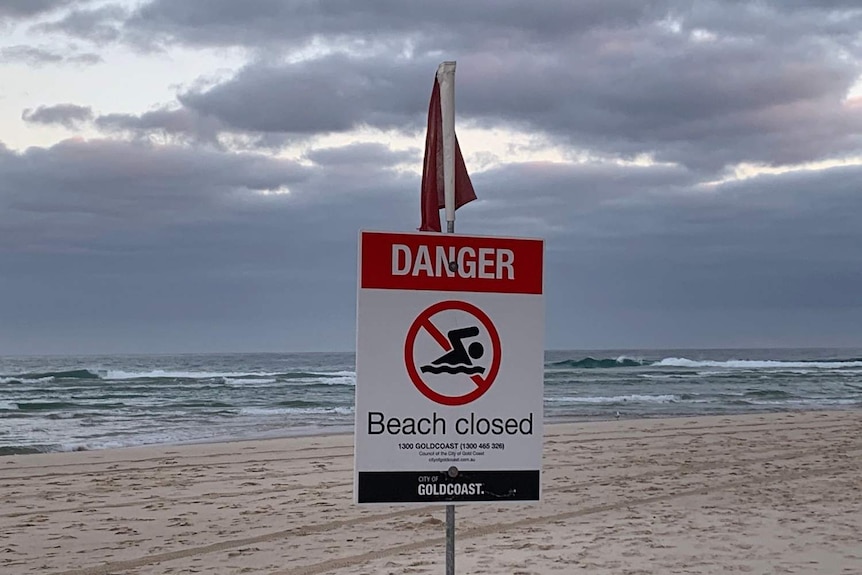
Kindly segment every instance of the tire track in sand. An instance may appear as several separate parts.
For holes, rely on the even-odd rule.
[[[810,478],[831,474],[838,474],[858,471],[859,467],[843,469],[837,473],[834,468],[830,467],[804,472],[784,472],[779,476],[757,481],[747,480],[739,480],[722,484],[644,498],[627,500],[615,503],[599,505],[555,514],[530,517],[510,522],[494,524],[458,531],[458,540],[470,539],[499,533],[514,529],[591,515],[625,508],[651,504],[676,499],[707,494],[742,487],[757,485],[764,485]],[[320,563],[273,572],[271,575],[319,575],[338,569],[350,567],[399,554],[417,551],[445,544],[445,537],[437,537],[341,558],[332,559]],[[74,575],[97,575],[92,573],[82,573]],[[64,573],[59,575],[72,575]]]
[[[636,498],[546,515],[527,517],[516,521],[492,524],[459,532],[459,539],[470,539],[522,527],[596,514],[628,507],[644,505],[753,485],[765,485],[832,474],[840,474],[858,471],[860,465],[850,466],[836,471],[834,465],[805,471],[782,471],[756,479],[750,478],[725,482],[720,484],[642,498]],[[254,544],[274,541],[290,536],[306,536],[342,527],[401,517],[435,509],[440,506],[424,506],[404,510],[284,530],[247,538],[220,542],[210,545],[145,556],[135,559],[109,563],[59,572],[54,575],[108,575],[153,564],[196,556]],[[275,572],[271,575],[319,575],[328,571],[352,566],[378,559],[439,545],[445,542],[445,537],[436,537],[382,549]],[[845,448],[827,452],[850,454],[859,452],[860,448],[850,449]],[[822,449],[809,451],[808,454],[827,453]],[[798,455],[781,461],[788,461],[805,455]]]

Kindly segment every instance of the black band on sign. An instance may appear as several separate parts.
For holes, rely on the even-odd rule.
[[[379,471],[358,473],[358,503],[409,503],[454,502],[517,501],[538,501],[540,494],[540,470],[523,470],[477,471],[459,470],[457,477],[452,477],[446,472],[432,471]]]

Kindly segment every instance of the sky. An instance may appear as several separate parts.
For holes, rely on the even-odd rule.
[[[419,225],[421,171],[428,103],[438,63],[456,60],[456,131],[478,199],[457,211],[458,232],[545,239],[546,348],[557,349],[862,346],[862,9],[857,0],[550,0],[539,2],[504,0],[371,0],[366,2],[291,0],[3,0],[0,4],[0,355],[354,350],[356,326],[356,255],[359,230],[414,231]]]

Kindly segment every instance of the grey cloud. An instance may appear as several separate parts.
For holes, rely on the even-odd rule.
[[[361,228],[411,231],[419,225],[419,174],[399,170],[406,162],[421,167],[421,150],[394,151],[376,143],[308,150],[301,164],[258,154],[230,154],[225,138],[247,138],[263,148],[366,126],[422,132],[434,69],[443,59],[457,59],[458,126],[516,127],[569,148],[628,158],[644,152],[672,165],[511,163],[471,174],[479,199],[458,211],[459,232],[543,237],[547,243],[548,347],[650,347],[766,344],[841,345],[862,343],[862,233],[856,219],[862,208],[860,167],[771,175],[713,186],[702,183],[738,162],[789,164],[860,152],[861,108],[842,101],[859,74],[857,10],[849,2],[539,2],[527,12],[510,2],[459,3],[452,26],[440,26],[445,10],[428,11],[426,3],[394,2],[348,3],[224,2],[149,2],[123,25],[120,39],[213,46],[240,45],[260,53],[226,82],[180,93],[176,106],[145,113],[101,115],[93,120],[103,131],[131,136],[130,141],[68,142],[18,153],[0,146],[0,347],[24,351],[50,340],[58,351],[73,340],[96,352],[121,341],[127,351],[241,349],[351,349],[354,324],[356,233]],[[109,39],[97,26],[115,27],[122,15],[105,13],[65,27],[67,33]],[[300,61],[291,58],[313,39],[338,52]],[[187,145],[152,145],[160,133]]]
[[[710,32],[729,37],[740,37],[744,36],[770,38],[777,40],[794,39],[824,35],[843,42],[845,47],[852,48],[853,37],[858,29],[862,12],[853,0],[830,2],[768,0],[764,2],[753,3],[742,0],[732,0],[728,2],[701,2],[682,4],[671,13],[678,18],[674,20],[684,32]]]
[[[550,2],[531,7],[528,18],[518,3],[470,3],[448,12],[446,3],[430,11],[416,3],[385,1],[375,3],[313,4],[265,1],[240,5],[224,0],[192,5],[157,0],[141,7],[126,23],[126,35],[138,31],[150,38],[166,37],[169,41],[262,48],[268,54],[242,68],[233,78],[206,89],[190,89],[178,95],[180,105],[226,132],[257,133],[268,139],[293,138],[324,132],[344,132],[363,126],[421,131],[435,65],[452,53],[458,61],[457,90],[459,121],[491,127],[509,126],[549,136],[564,145],[625,158],[646,154],[712,175],[741,162],[785,165],[856,153],[860,146],[862,108],[849,106],[843,99],[862,71],[859,60],[846,56],[858,51],[852,32],[862,14],[839,3],[788,7],[778,1],[757,6],[741,2]],[[284,65],[280,57],[312,40],[337,49],[335,53]],[[450,12],[460,15],[446,26],[437,21]],[[715,37],[696,37],[701,27]]]
[[[0,309],[4,327],[0,332],[6,354],[26,347],[28,341],[40,340],[42,352],[71,340],[88,349],[109,349],[120,341],[127,351],[185,349],[192,347],[263,349],[284,345],[294,348],[344,344],[343,319],[352,315],[352,298],[341,296],[352,291],[356,232],[362,224],[381,228],[407,219],[416,195],[403,192],[416,184],[382,167],[365,166],[361,177],[329,168],[350,162],[336,151],[324,152],[312,168],[253,154],[229,154],[105,141],[101,142],[69,142],[49,148],[17,153],[0,149],[0,201]],[[382,150],[376,150],[384,166],[398,163]],[[257,189],[291,190],[285,195],[260,195]],[[370,151],[358,150],[364,160]],[[112,338],[119,330],[127,336]]]
[[[38,25],[35,29],[49,33],[60,32],[73,37],[84,39],[97,43],[107,43],[120,39],[122,24],[128,15],[127,9],[119,5],[106,5],[91,9],[78,9],[70,11],[58,20]]]
[[[214,143],[218,143],[218,136],[224,129],[223,123],[215,118],[203,116],[192,110],[184,108],[180,109],[163,109],[146,112],[140,115],[124,114],[110,114],[99,116],[95,122],[97,126],[106,131],[119,132],[129,132],[135,135],[167,135],[176,136],[186,140]]]
[[[180,103],[197,112],[222,119],[226,124],[240,130],[305,134],[346,131],[366,124],[381,127],[398,126],[418,111],[420,102],[431,96],[427,70],[436,68],[429,59],[424,68],[415,61],[371,60],[335,55],[289,66],[250,65],[239,72],[233,79],[202,92],[191,92],[179,95]]]
[[[536,167],[514,166],[481,175],[476,182],[480,190],[492,190],[500,199],[459,212],[459,228],[494,234],[532,235],[546,238],[550,309],[554,309],[552,333],[580,332],[582,345],[620,345],[610,335],[625,332],[650,348],[682,344],[670,334],[699,332],[698,339],[684,345],[701,346],[752,343],[744,337],[783,324],[788,332],[770,333],[773,345],[837,341],[828,325],[842,326],[844,342],[858,341],[862,333],[847,317],[862,318],[862,255],[856,247],[862,240],[855,216],[862,208],[858,187],[862,171],[859,167],[765,177],[716,187],[691,186],[688,174],[672,170],[646,179],[639,169],[609,170],[586,179],[573,167],[570,185],[555,177],[549,182]],[[523,190],[543,189],[543,201],[532,200]],[[702,331],[697,322],[709,317],[708,329]],[[617,175],[630,175],[631,181],[619,183]],[[806,322],[820,314],[809,331]]]
[[[32,65],[62,62],[64,59],[63,55],[53,51],[30,46],[18,45],[0,49],[0,59],[11,61],[20,61]]]
[[[123,333],[124,351],[208,349],[351,349],[354,324],[356,241],[359,228],[411,231],[419,224],[419,176],[390,169],[406,158],[379,147],[356,145],[309,152],[314,165],[306,167],[265,157],[111,142],[65,144],[25,153],[0,152],[0,170],[11,176],[0,183],[0,263],[9,273],[0,278],[0,314],[22,342],[40,332],[69,337],[71,325],[99,352],[112,340],[108,334]],[[683,168],[532,163],[511,165],[472,174],[479,199],[458,210],[458,231],[546,238],[549,347],[598,345],[643,347],[745,343],[753,338],[774,343],[858,343],[862,285],[862,235],[854,216],[862,211],[862,198],[853,184],[862,180],[860,167],[770,176],[712,187],[698,186],[696,174]],[[265,196],[248,190],[289,188],[289,194]]]
[[[83,53],[66,57],[68,62],[92,65],[98,64],[103,62],[103,58],[99,54],[91,53]]]
[[[12,19],[27,18],[35,16],[78,3],[84,4],[88,0],[4,0],[0,5],[0,20],[7,18]]]
[[[262,151],[272,151],[279,150],[296,139],[285,133],[268,133],[249,131],[230,126],[217,117],[186,107],[162,108],[139,114],[107,114],[96,117],[94,123],[101,131],[156,143],[207,145],[223,150],[232,149],[250,149]]]
[[[367,192],[372,199],[387,194],[398,194],[403,176],[391,173],[389,168],[403,160],[403,156],[380,147],[350,146],[343,150],[322,150],[315,157],[315,167],[306,167],[295,162],[252,153],[239,154],[176,146],[156,146],[141,142],[67,140],[49,148],[31,148],[22,153],[0,148],[0,219],[0,250],[39,249],[98,249],[100,235],[197,221],[212,224],[237,218],[262,216],[270,206],[291,210],[319,203],[331,205],[343,202],[350,190]],[[362,165],[364,177],[357,183],[356,172],[342,168]],[[348,159],[351,154],[356,154],[357,161]]]
[[[22,45],[16,45],[7,47],[0,49],[0,59],[11,61],[19,61],[31,65],[54,64],[63,62],[76,63],[90,65],[99,63],[103,60],[98,54],[88,53],[73,54],[63,53],[56,50]]]
[[[773,5],[780,6],[788,6],[805,9],[818,8],[841,9],[856,12],[860,12],[860,5],[854,0],[770,0]]]
[[[433,69],[449,53],[458,54],[458,118],[486,127],[509,126],[549,136],[563,145],[630,159],[644,153],[712,175],[741,162],[786,165],[857,153],[861,143],[862,109],[843,100],[862,70],[855,40],[862,12],[844,3],[763,3],[757,7],[745,2],[548,2],[532,7],[528,19],[518,3],[478,2],[456,7],[443,4],[417,19],[421,4],[388,0],[375,3],[319,4],[267,1],[240,4],[226,0],[189,4],[157,0],[144,5],[123,24],[127,41],[136,33],[168,41],[267,48],[270,55],[251,62],[230,79],[209,88],[188,90],[178,95],[179,110],[151,112],[139,117],[111,115],[102,120],[106,129],[123,129],[145,134],[159,131],[211,143],[236,132],[263,148],[277,148],[286,141],[323,132],[345,132],[363,126],[414,131],[422,129]],[[98,38],[100,26],[113,30],[126,15],[122,8],[108,6],[89,11],[75,10],[58,23],[67,33]],[[284,65],[280,57],[314,39],[324,46],[341,46],[340,52]],[[445,27],[439,20],[456,11],[460,16]],[[695,31],[714,35],[696,38]]]
[[[732,36],[770,37],[779,41],[814,34],[844,35],[845,46],[852,47],[862,14],[854,1],[814,2],[770,0],[766,2],[654,0],[649,2],[633,2],[626,0],[592,0],[584,2],[550,1],[528,6],[516,1],[482,0],[467,3],[451,0],[436,1],[433,10],[428,10],[426,3],[392,0],[357,3],[311,3],[296,1],[261,0],[239,4],[228,0],[179,3],[168,0],[153,0],[136,11],[125,24],[127,39],[147,45],[179,43],[208,46],[239,46],[280,50],[300,48],[318,40],[356,50],[367,49],[370,45],[388,46],[390,50],[423,53],[450,50],[458,55],[472,51],[505,50],[513,46],[539,46],[556,43],[597,29],[612,30],[646,29],[657,22],[672,18],[685,32],[709,30]]]
[[[756,3],[733,0],[701,0],[695,3],[677,0],[654,0],[636,3],[626,0],[591,0],[583,2],[550,1],[529,5],[512,0],[480,0],[467,3],[451,0],[436,2],[433,11],[422,1],[379,0],[361,3],[311,3],[299,1],[259,0],[240,4],[226,0],[185,4],[164,0],[153,0],[138,9],[124,25],[127,36],[143,43],[182,43],[207,46],[239,46],[280,50],[296,49],[317,41],[346,50],[366,50],[373,46],[384,47],[391,53],[448,53],[464,55],[474,51],[483,52],[550,47],[599,31],[650,33],[655,24],[676,24],[684,33],[710,31],[729,37],[768,38],[775,43],[824,34],[842,42],[843,48],[859,50],[855,40],[862,14],[854,0],[819,2],[770,0]]]
[[[378,166],[389,167],[399,163],[414,162],[421,159],[420,151],[416,150],[404,152],[394,152],[384,145],[375,143],[356,143],[344,146],[332,148],[317,148],[310,151],[304,156],[314,162],[331,168],[336,166],[355,167],[363,167]]]
[[[295,163],[253,154],[220,155],[215,152],[110,141],[81,142],[70,140],[47,149],[31,148],[24,153],[4,152],[0,155],[0,170],[4,175],[0,188],[0,205],[3,215],[0,219],[0,249],[49,249],[57,246],[86,248],[93,239],[111,231],[132,230],[158,222],[191,222],[227,214],[234,203],[241,204],[247,196],[256,197],[253,192],[275,190],[291,186],[307,177],[304,169]]]
[[[91,108],[72,104],[61,104],[52,106],[40,106],[34,110],[30,109],[26,109],[22,114],[22,119],[30,123],[49,124],[58,124],[68,128],[73,128],[81,123],[89,121],[93,119],[93,112]]]
[[[539,59],[527,54],[470,53],[459,61],[457,104],[460,119],[489,126],[508,125],[531,131],[540,130],[569,145],[629,157],[651,152],[660,161],[675,162],[713,173],[738,162],[759,162],[775,165],[793,164],[854,152],[859,146],[862,112],[841,102],[858,75],[858,67],[812,45],[790,46],[770,52],[755,44],[691,45],[685,41],[610,36],[600,40],[598,53],[588,45],[574,46],[566,59],[550,53]],[[232,79],[201,92],[180,94],[181,104],[238,130],[305,134],[346,131],[364,126],[421,130],[436,62],[430,58],[405,60],[334,55],[290,65],[278,66],[251,64]],[[623,53],[602,54],[602,45],[626,43]]]
[[[360,47],[364,44],[386,42],[446,45],[456,49],[497,36],[516,40],[527,39],[543,41],[593,27],[606,25],[627,26],[634,25],[647,16],[660,16],[671,2],[657,1],[635,3],[622,0],[592,0],[577,2],[555,0],[528,6],[513,0],[482,0],[465,3],[457,0],[436,1],[432,10],[425,1],[379,0],[361,3],[313,3],[298,1],[258,0],[241,4],[227,0],[214,0],[192,4],[175,3],[169,0],[156,0],[142,6],[127,22],[127,30],[150,40],[155,36],[163,41],[209,45],[280,46],[301,47],[316,38],[336,40],[342,44]]]

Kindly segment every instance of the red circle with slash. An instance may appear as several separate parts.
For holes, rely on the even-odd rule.
[[[499,335],[493,323],[485,312],[474,305],[467,302],[456,300],[448,300],[433,304],[420,313],[411,325],[407,333],[404,350],[405,365],[412,383],[427,398],[442,405],[453,406],[465,405],[477,399],[489,390],[499,372],[501,357],[501,345]],[[464,395],[456,396],[443,395],[433,390],[425,383],[416,367],[413,355],[417,336],[424,328],[445,351],[450,351],[452,347],[449,341],[432,322],[431,317],[448,310],[462,311],[475,317],[488,333],[491,341],[493,355],[491,364],[485,376],[476,374],[468,377],[477,387]]]

